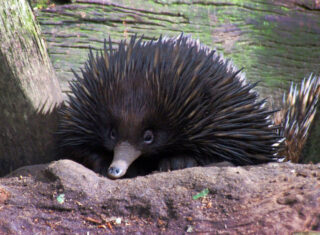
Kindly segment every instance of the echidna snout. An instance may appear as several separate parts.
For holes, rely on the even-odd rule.
[[[128,168],[131,164],[134,161],[141,155],[141,151],[136,149],[133,145],[126,141],[122,142],[121,142],[115,146],[113,160],[107,172],[109,177],[115,179],[119,178],[125,175]]]

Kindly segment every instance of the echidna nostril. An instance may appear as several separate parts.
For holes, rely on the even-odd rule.
[[[108,170],[108,176],[112,178],[118,178],[122,171],[117,167],[110,167]]]

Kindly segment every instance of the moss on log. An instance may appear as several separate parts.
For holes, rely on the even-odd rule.
[[[156,0],[150,1],[134,0],[111,1],[95,0],[76,0],[73,4],[61,5],[45,9],[38,12],[38,17],[49,46],[49,52],[58,75],[64,84],[63,89],[67,88],[65,82],[73,78],[69,68],[79,69],[86,59],[89,46],[95,49],[102,48],[103,38],[110,36],[116,41],[123,39],[132,34],[145,35],[146,39],[157,37],[161,34],[173,36],[183,32],[201,40],[205,44],[215,47],[227,57],[232,59],[238,67],[244,67],[249,81],[262,81],[261,86],[271,88],[276,92],[280,88],[288,88],[288,82],[299,81],[306,75],[319,72],[320,44],[319,36],[320,32],[320,21],[319,6],[316,2],[295,0],[287,1],[256,0],[246,1],[231,0],[223,1],[195,0],[191,1],[171,0]]]
[[[183,32],[201,40],[202,43],[215,47],[227,57],[232,59],[238,67],[243,67],[249,81],[261,81],[258,89],[263,97],[268,97],[270,101],[275,107],[279,106],[283,90],[287,90],[291,82],[299,82],[304,77],[312,73],[320,74],[320,5],[318,1],[290,0],[273,1],[269,0],[252,0],[248,1],[230,0],[221,1],[205,0],[152,0],[148,1],[138,0],[112,0],[108,1],[98,0],[74,0],[72,4],[52,6],[37,12],[38,18],[49,46],[50,55],[64,91],[69,91],[67,82],[73,78],[71,67],[77,71],[82,67],[87,58],[88,48],[101,49],[104,38],[111,36],[116,43],[132,34],[144,35],[146,39],[157,38],[160,34],[173,36]],[[320,124],[318,120],[312,130],[312,141],[308,143],[305,154],[312,158],[316,158],[320,153],[318,145],[320,129]]]

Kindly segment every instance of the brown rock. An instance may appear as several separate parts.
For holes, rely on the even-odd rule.
[[[133,179],[112,180],[98,175],[82,166],[69,160],[62,160],[46,165],[42,165],[20,168],[5,178],[0,179],[0,187],[11,195],[2,206],[0,210],[0,232],[19,233],[83,233],[148,234],[152,233],[177,234],[189,232],[195,233],[262,234],[289,234],[293,232],[302,231],[320,230],[320,180],[318,176],[320,172],[320,165],[299,165],[287,163],[275,163],[257,166],[237,167],[199,167],[164,173],[158,173]],[[209,193],[195,200],[193,197],[205,189],[209,189]]]

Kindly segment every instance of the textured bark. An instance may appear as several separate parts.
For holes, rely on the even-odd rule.
[[[87,58],[88,48],[101,49],[104,38],[110,35],[115,42],[126,38],[132,34],[145,35],[146,39],[157,38],[161,34],[173,36],[183,32],[199,39],[204,44],[215,47],[227,57],[232,58],[238,67],[244,67],[249,80],[253,81],[260,80],[263,87],[286,88],[291,81],[299,81],[306,75],[319,72],[320,44],[319,36],[320,32],[320,4],[315,1],[284,0],[280,1],[263,0],[239,1],[228,0],[223,2],[211,1],[179,1],[175,0],[163,1],[123,0],[119,1],[87,0],[77,0],[72,4],[60,5],[39,11],[38,18],[49,46],[49,52],[60,79],[64,82],[73,78],[69,68],[78,70]]]
[[[116,43],[132,34],[145,35],[145,39],[157,38],[160,34],[174,36],[182,32],[190,34],[195,38],[199,38],[202,43],[214,47],[226,57],[231,58],[239,68],[243,67],[249,81],[261,81],[258,88],[262,97],[268,97],[273,107],[278,108],[281,99],[283,90],[287,90],[292,80],[297,83],[304,77],[311,73],[320,74],[320,2],[315,0],[283,0],[279,1],[265,0],[235,1],[237,0],[216,1],[210,0],[206,1],[200,0],[187,1],[183,0],[170,0],[166,1],[158,0],[147,1],[141,0],[75,0],[72,4],[60,5],[40,10],[37,14],[46,39],[48,42],[50,55],[64,91],[68,90],[67,82],[73,78],[71,68],[77,71],[82,67],[87,58],[88,48],[102,49],[103,39],[110,36]],[[312,138],[305,149],[306,161],[319,159],[320,151],[318,146],[320,129],[319,117],[312,131]]]
[[[3,175],[11,170],[23,165],[43,162],[47,162],[53,158],[53,153],[49,150],[53,147],[52,142],[52,129],[54,125],[54,116],[55,105],[62,101],[62,95],[60,87],[47,53],[47,50],[43,40],[39,35],[40,29],[36,22],[32,12],[28,4],[25,0],[9,0],[0,2],[0,111],[0,175]]]

